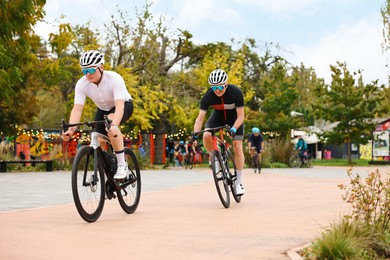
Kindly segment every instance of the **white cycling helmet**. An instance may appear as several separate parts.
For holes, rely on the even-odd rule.
[[[212,71],[209,76],[208,81],[210,85],[222,85],[226,83],[228,79],[228,76],[226,72],[221,69],[217,69],[213,71]]]
[[[98,51],[96,50],[89,50],[91,51],[87,51],[82,54],[79,60],[80,66],[84,68],[85,67],[94,67],[99,66],[99,65],[104,63],[104,55]]]

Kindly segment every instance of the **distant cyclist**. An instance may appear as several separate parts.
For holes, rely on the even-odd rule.
[[[248,139],[248,147],[250,154],[251,158],[253,158],[256,150],[258,157],[257,159],[259,164],[261,163],[261,153],[264,149],[264,144],[263,137],[258,127],[254,127],[252,128],[252,132],[250,135]]]
[[[194,156],[196,152],[196,150],[197,140],[191,141],[192,140],[192,136],[190,136],[186,142],[185,145],[186,152],[184,157],[186,161],[193,160]]]
[[[237,171],[236,190],[237,195],[243,195],[245,191],[242,185],[242,172],[244,164],[244,156],[242,144],[244,129],[244,101],[243,94],[240,88],[232,84],[228,84],[228,76],[226,72],[220,69],[216,69],[210,73],[208,80],[210,87],[201,99],[200,106],[200,110],[194,126],[194,132],[197,132],[201,130],[205,116],[209,107],[213,107],[213,112],[206,123],[205,128],[212,128],[227,125],[231,127],[230,131],[232,135],[236,167]],[[205,132],[203,135],[203,143],[209,154],[213,150],[212,137],[211,132]]]
[[[169,138],[166,143],[166,152],[165,150],[166,160],[165,167],[173,163],[174,157],[175,144],[173,138]]]
[[[296,148],[299,152],[299,156],[302,162],[303,162],[306,157],[307,157],[306,153],[308,150],[307,144],[305,140],[303,139],[301,135],[296,135],[297,139],[298,137],[298,142],[296,143],[295,150]]]

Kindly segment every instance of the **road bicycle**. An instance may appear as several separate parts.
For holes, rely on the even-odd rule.
[[[235,187],[235,183],[237,178],[236,172],[236,168],[235,164],[234,159],[231,153],[227,148],[223,136],[223,128],[227,131],[231,130],[229,125],[222,126],[213,128],[208,128],[198,132],[192,133],[193,136],[197,136],[198,134],[206,132],[210,132],[212,136],[213,149],[211,155],[211,167],[213,172],[213,176],[217,191],[217,192],[222,203],[225,208],[230,208],[230,192],[232,192],[233,197],[238,204],[241,200],[241,195],[237,195]],[[220,131],[220,138],[215,134]]]
[[[184,161],[185,168],[188,169],[186,168],[192,169],[194,165],[194,153],[188,153]]]
[[[165,169],[169,167],[170,166],[175,166],[174,149],[173,149],[169,151],[167,157],[166,155],[166,160],[163,167]]]
[[[262,152],[258,153],[256,147],[254,147],[250,149],[254,149],[254,155],[252,157],[252,162],[251,160],[253,171],[254,169],[254,173],[257,173],[257,171],[260,175],[261,171],[261,167],[260,154]]]
[[[300,158],[298,149],[297,151],[296,149],[295,152],[291,157],[290,156],[289,163],[292,168],[299,168],[305,166],[308,168],[312,168],[313,166],[313,157],[306,151],[305,150],[303,159]]]
[[[79,148],[74,159],[72,167],[71,179],[72,193],[75,205],[80,216],[87,222],[94,222],[101,216],[106,198],[110,200],[117,198],[121,207],[126,213],[130,214],[135,212],[140,201],[141,191],[141,175],[137,159],[133,151],[127,147],[124,148],[125,159],[127,163],[130,174],[125,179],[117,180],[113,178],[117,169],[117,160],[108,136],[92,131],[90,145]],[[109,130],[111,122],[105,115],[104,120],[100,121],[84,122],[72,124],[66,123],[62,119],[62,126],[64,133],[69,127],[78,126],[85,126],[95,128],[99,124],[105,124],[107,129]]]

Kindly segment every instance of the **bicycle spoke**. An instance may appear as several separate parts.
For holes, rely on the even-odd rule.
[[[129,170],[131,173],[127,178],[121,185],[121,191],[118,195],[118,199],[120,204],[122,208],[125,212],[130,214],[135,212],[138,206],[140,200],[141,192],[141,176],[139,167],[138,162],[135,155],[130,148],[125,148],[125,158],[128,165]]]
[[[72,171],[72,191],[75,204],[80,215],[86,222],[95,222],[100,215],[102,211],[104,203],[104,185],[103,181],[99,181],[98,175],[100,175],[100,180],[104,180],[103,172],[99,170],[95,173],[94,172],[93,147],[83,147],[78,153],[75,158]]]

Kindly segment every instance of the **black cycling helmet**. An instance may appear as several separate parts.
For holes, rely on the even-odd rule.
[[[208,81],[210,85],[223,85],[227,82],[228,78],[228,76],[226,72],[221,69],[217,69],[213,71],[212,71],[209,76]]]
[[[104,55],[98,51],[96,50],[89,50],[91,51],[87,51],[82,54],[79,60],[80,65],[82,68],[89,67],[96,67],[104,63]]]

